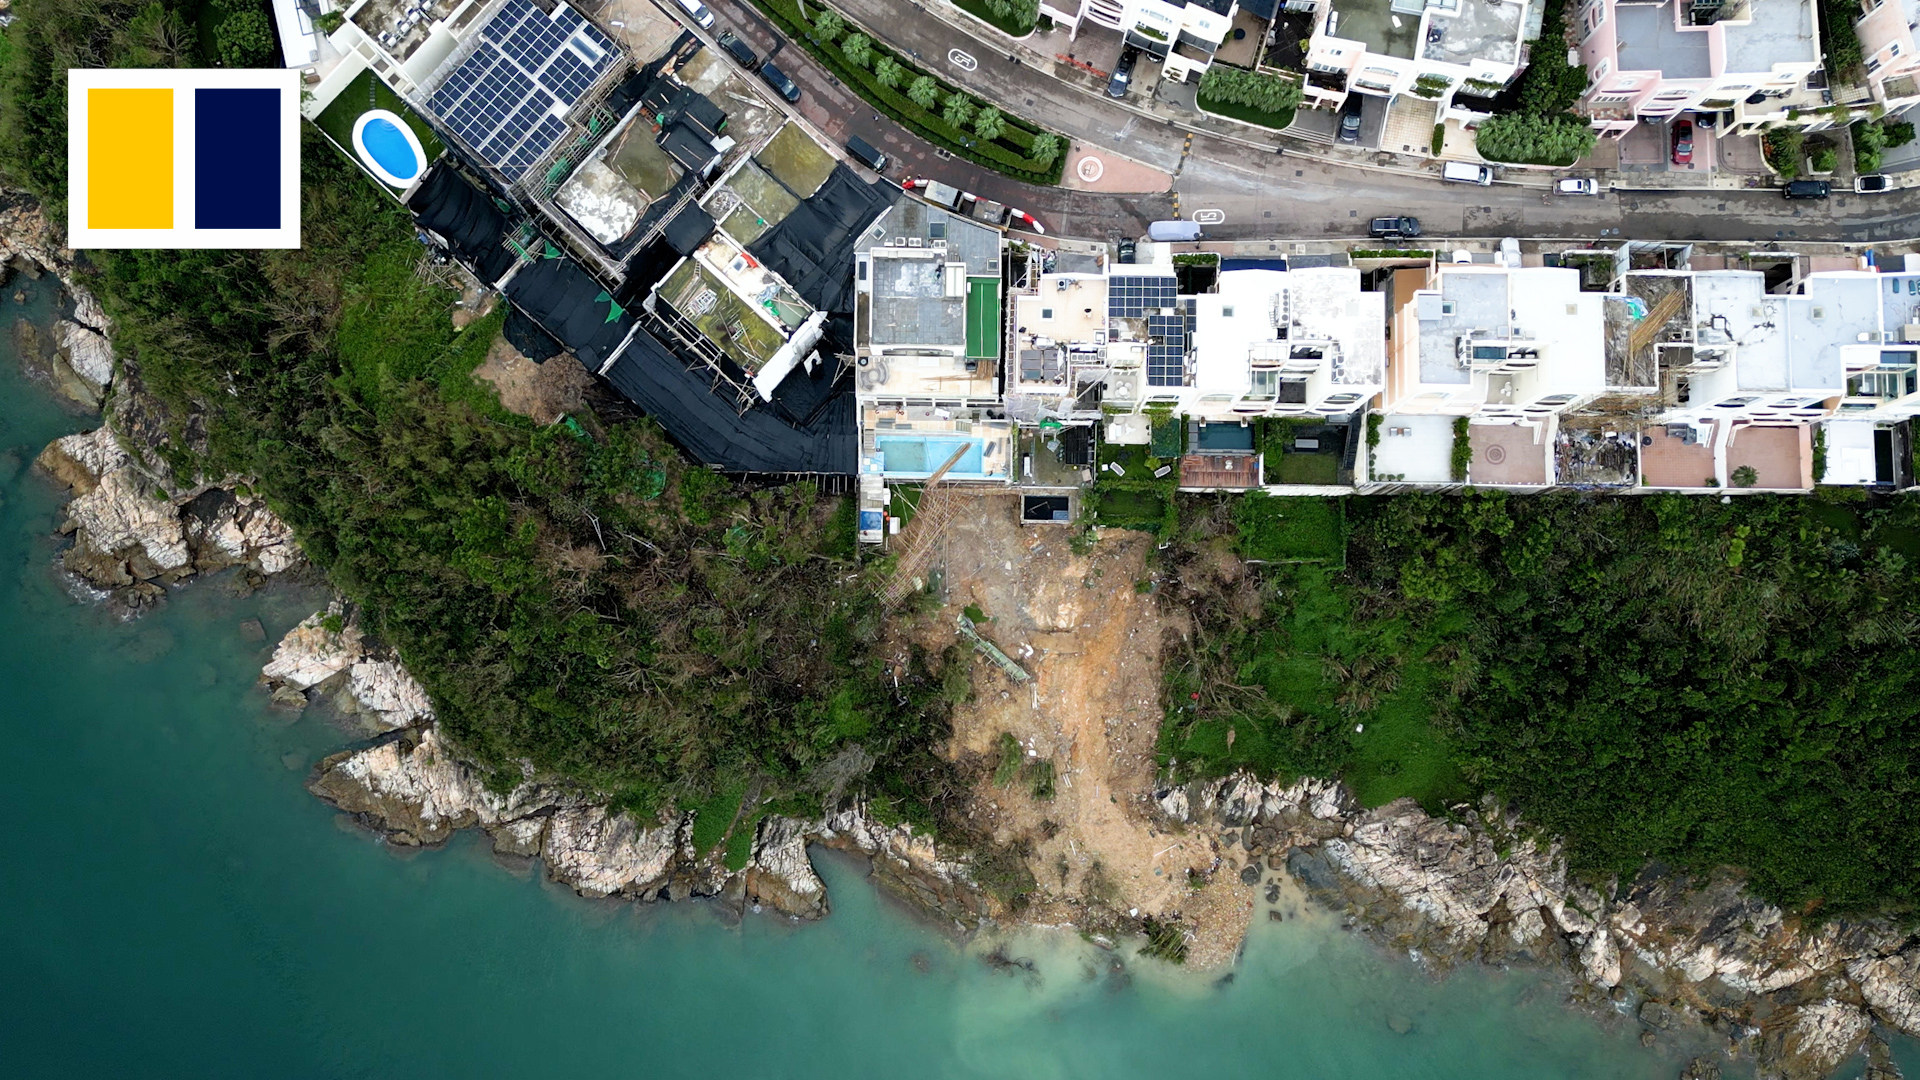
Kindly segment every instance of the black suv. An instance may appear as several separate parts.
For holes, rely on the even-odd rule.
[[[1827,181],[1815,180],[1795,180],[1786,184],[1783,190],[1784,197],[1789,200],[1806,199],[1827,199],[1830,193],[1830,186]]]
[[[731,31],[721,31],[717,39],[718,44],[743,67],[750,71],[755,70],[759,61],[758,55]]]
[[[1110,77],[1107,89],[1109,96],[1116,98],[1123,98],[1127,95],[1131,82],[1131,77],[1137,58],[1137,51],[1131,47],[1126,47]]]
[[[1371,219],[1369,229],[1369,236],[1374,238],[1417,237],[1422,233],[1418,219],[1408,216],[1390,216]]]
[[[764,82],[790,103],[797,103],[803,94],[795,83],[771,61],[760,65],[758,73]]]

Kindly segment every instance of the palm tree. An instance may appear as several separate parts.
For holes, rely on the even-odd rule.
[[[936,82],[931,76],[921,75],[910,84],[906,92],[908,98],[917,105],[924,109],[930,110],[934,108],[939,99],[939,90]]]
[[[823,43],[829,44],[838,39],[845,28],[845,21],[838,13],[831,10],[823,10],[813,19],[813,36]]]
[[[863,33],[855,33],[846,37],[840,46],[843,55],[848,62],[857,68],[866,68],[873,58],[873,48],[871,39]]]
[[[1004,132],[1006,126],[1003,116],[997,108],[989,106],[980,111],[974,121],[974,129],[981,139],[991,141],[998,139]]]
[[[974,107],[970,99],[962,92],[956,91],[947,97],[942,115],[944,120],[951,126],[957,129],[963,129],[974,114]]]
[[[1050,164],[1060,156],[1061,148],[1059,136],[1049,133],[1043,133],[1035,136],[1031,145],[1030,158],[1042,166]]]
[[[890,89],[898,86],[905,74],[905,69],[890,56],[883,56],[874,64],[873,71],[875,80],[882,86]]]

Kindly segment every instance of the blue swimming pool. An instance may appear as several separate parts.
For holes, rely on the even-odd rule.
[[[955,451],[965,447],[964,456],[947,472],[949,476],[963,475],[978,476],[983,474],[983,445],[977,439],[947,435],[879,435],[875,440],[885,475],[906,477],[927,476],[942,466]]]
[[[378,178],[391,186],[404,188],[413,182],[424,170],[426,163],[424,151],[414,133],[407,128],[402,118],[387,110],[369,110],[356,121],[353,134],[354,149],[361,160]]]

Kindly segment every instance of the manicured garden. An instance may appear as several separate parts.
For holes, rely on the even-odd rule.
[[[927,72],[906,57],[890,49],[833,10],[810,4],[803,10],[795,0],[753,0],[788,35],[873,106],[927,140],[957,156],[1019,180],[1042,184],[1058,184],[1064,164],[1065,141],[1059,136],[1003,112],[962,89]]]
[[[1297,78],[1243,70],[1217,63],[1208,69],[1199,86],[1197,103],[1203,111],[1277,130],[1290,126],[1303,96],[1303,88]]]

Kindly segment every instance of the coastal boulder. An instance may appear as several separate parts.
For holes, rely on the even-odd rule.
[[[770,816],[760,821],[754,841],[752,855],[744,875],[745,896],[748,901],[788,915],[803,918],[819,918],[827,913],[825,886],[814,870],[806,851],[806,823],[789,818]]]
[[[1858,1006],[1829,998],[1778,1012],[1763,1025],[1759,1075],[1765,1080],[1823,1080],[1834,1073],[1842,1063],[1861,1051],[1871,1029],[1871,1018]]]
[[[394,842],[412,847],[442,843],[457,829],[475,826],[490,827],[539,813],[559,801],[549,792],[527,784],[503,796],[487,788],[480,774],[445,750],[434,728],[413,729],[360,750],[339,753],[322,760],[308,786],[313,793],[386,834]]]
[[[652,900],[670,878],[679,844],[680,822],[643,826],[630,815],[597,805],[573,804],[554,811],[548,822],[541,854],[552,877],[583,894],[593,896],[623,895]]]
[[[335,601],[327,610],[310,615],[284,637],[262,672],[262,681],[277,698],[287,689],[302,694],[310,690],[340,688],[333,701],[342,712],[363,717],[377,728],[401,728],[433,719],[432,703],[423,687],[406,672],[394,650],[371,642],[342,602]]]

